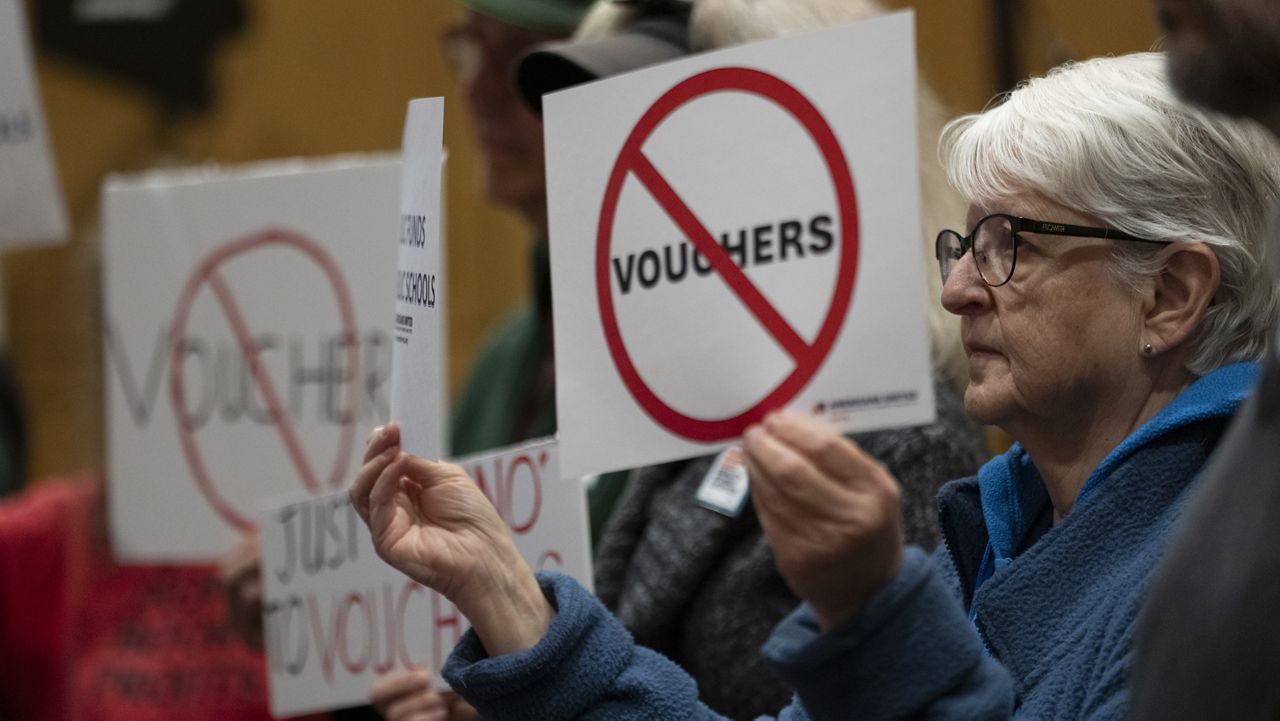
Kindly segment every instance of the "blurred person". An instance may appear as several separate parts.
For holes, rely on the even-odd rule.
[[[265,662],[261,654],[245,647],[227,621],[228,611],[214,564],[124,565],[114,557],[107,515],[107,483],[99,472],[35,480],[0,502],[0,656],[0,718],[7,721],[118,720],[266,721],[270,719]],[[150,91],[165,113],[180,109],[189,115],[206,111],[217,102],[207,70],[221,44],[243,29],[242,7],[234,2],[168,2],[159,12],[123,23],[101,23],[70,33],[71,3],[40,3],[33,17],[35,31],[47,44],[44,50],[80,61]],[[0,364],[0,475],[11,473],[19,487],[25,479],[25,416],[6,362]],[[139,64],[138,43],[101,42],[107,34],[118,38],[122,32],[132,38],[175,40],[153,48],[148,63]],[[119,139],[114,150],[99,149],[101,175],[122,157]],[[96,249],[96,220],[78,232],[80,246]],[[169,63],[174,69],[162,83],[152,71]],[[127,143],[128,154],[140,158],[148,153]],[[97,301],[94,282],[81,300]],[[74,328],[60,334],[84,342]],[[92,37],[98,43],[65,42]],[[67,449],[82,440],[68,437]]]
[[[556,430],[555,382],[544,153],[541,118],[522,100],[513,78],[518,60],[538,45],[568,37],[580,23],[592,0],[459,0],[467,7],[463,23],[444,32],[447,57],[460,79],[480,151],[484,191],[490,199],[517,212],[528,223],[530,234],[530,301],[513,312],[487,338],[478,352],[453,408],[450,449],[454,457],[496,449],[526,440],[553,435]],[[588,495],[593,543],[617,498],[623,474],[602,475],[589,485]],[[622,56],[619,71],[637,67],[637,61]]]
[[[520,212],[534,231],[535,309],[519,309],[482,352],[455,411],[452,444],[453,455],[465,455],[555,432],[553,355],[551,343],[549,265],[541,119],[520,97],[514,75],[518,58],[566,31],[565,23],[579,19],[587,3],[562,0],[541,3],[518,0],[462,0],[468,7],[465,24],[445,31],[451,60],[462,77],[481,147],[486,195]],[[575,37],[593,42],[596,52],[609,62],[560,85],[576,84],[677,57],[687,52],[687,4],[678,1],[635,15],[635,20],[581,28]],[[259,538],[249,534],[221,560],[221,578],[229,600],[231,622],[251,646],[262,648],[261,548]],[[474,718],[474,710],[454,697],[436,692],[430,673],[419,669],[389,673],[371,691],[373,706],[385,715],[394,708],[397,717],[414,717],[422,710],[456,721]],[[597,483],[592,515],[601,519],[611,506],[617,484]],[[360,708],[336,712],[343,719],[371,717],[371,709]]]
[[[728,717],[748,719],[780,710],[790,698],[789,688],[768,669],[759,649],[773,627],[799,602],[778,573],[770,547],[749,504],[735,517],[699,505],[695,495],[719,456],[713,455],[630,471],[595,548],[594,592],[639,643],[675,661],[697,682],[703,702]],[[982,431],[965,415],[957,390],[963,387],[964,360],[956,319],[930,301],[930,331],[938,420],[926,426],[855,435],[854,440],[902,481],[906,540],[931,551],[939,542],[935,499],[944,481],[972,474],[986,456]],[[864,19],[883,11],[873,0],[698,0],[688,29],[694,51],[709,50]],[[539,110],[541,95],[604,74],[620,65],[617,54],[644,55],[649,45],[593,40],[621,25],[641,23],[652,35],[663,31],[643,18],[645,3],[601,1],[593,5],[574,41],[544,46],[521,61],[517,74],[524,97]],[[933,297],[942,289],[932,255],[934,230],[964,217],[964,203],[949,189],[934,150],[944,117],[939,103],[923,81],[919,88],[921,173],[923,188],[922,240],[929,248],[923,273]]]
[[[483,115],[501,113],[510,135],[530,144],[529,153],[511,154],[513,142],[485,148],[489,195],[499,202],[520,201],[514,205],[538,231],[533,257],[535,310],[518,310],[482,353],[455,411],[452,449],[455,455],[477,452],[555,432],[554,361],[551,332],[550,274],[544,164],[540,112],[541,91],[522,99],[518,91],[528,92],[529,86],[515,83],[516,58],[507,58],[502,77],[496,62],[486,74],[478,68],[469,75],[468,96],[481,142],[492,134]],[[590,44],[596,63],[590,67],[574,67],[573,75],[556,79],[555,90],[679,57],[687,52],[687,4],[677,0],[634,12],[620,13],[613,23],[583,22],[573,36],[579,44]],[[463,721],[477,717],[474,709],[451,693],[437,693],[431,672],[417,671],[384,677],[370,693],[375,707],[390,721],[406,721],[420,717]],[[590,495],[593,540],[613,506],[623,474],[610,474],[592,484]],[[498,175],[511,170],[513,156],[520,160],[515,178],[499,182]],[[556,43],[551,41],[525,48],[521,54]],[[522,385],[529,390],[523,396],[511,390]],[[539,374],[531,383],[528,373],[536,368]],[[495,385],[494,373],[505,379]],[[474,13],[468,16],[469,24],[477,19]],[[514,99],[519,111],[509,107]]]
[[[186,720],[265,721],[269,718],[266,670],[262,655],[244,646],[228,623],[225,601],[212,565],[121,565],[113,558],[107,524],[105,486],[101,478],[85,476],[44,481],[0,503],[0,653],[7,659],[0,677],[0,717],[9,721],[114,720],[145,721],[180,718]]]
[[[1242,721],[1280,718],[1280,619],[1280,538],[1275,517],[1280,510],[1280,357],[1269,354],[1253,397],[1245,404],[1205,471],[1201,489],[1189,507],[1168,554],[1157,571],[1139,629],[1134,675],[1132,718],[1143,721],[1221,718]],[[1266,0],[1155,0],[1165,31],[1171,81],[1186,100],[1261,123],[1273,135],[1280,136],[1280,6]],[[1280,242],[1274,216],[1264,256],[1274,278],[1280,278]]]
[[[550,282],[547,243],[547,208],[541,120],[525,106],[515,86],[513,73],[518,59],[537,44],[568,36],[579,23],[590,0],[461,0],[466,9],[463,24],[447,29],[443,38],[448,58],[461,83],[475,138],[479,147],[483,190],[491,200],[516,212],[527,222],[531,236],[531,302],[510,315],[480,349],[454,408],[451,429],[451,453],[464,456],[555,433],[553,348],[550,331]],[[468,239],[472,242],[494,242],[488,239]]]
[[[950,123],[942,139],[949,177],[970,203],[967,233],[943,230],[936,241],[944,308],[959,316],[970,369],[964,404],[971,417],[1006,429],[1018,442],[971,477],[947,485],[938,496],[945,547],[933,558],[903,543],[900,485],[882,465],[826,425],[797,413],[773,413],[745,436],[752,499],[782,576],[804,604],[776,628],[765,649],[776,670],[798,694],[780,718],[1124,719],[1133,629],[1143,590],[1197,473],[1255,379],[1277,314],[1277,286],[1257,262],[1266,208],[1280,196],[1280,154],[1258,130],[1179,106],[1164,81],[1161,55],[1139,54],[1070,64],[1019,87],[1002,105]],[[384,560],[451,599],[473,625],[442,674],[486,718],[712,718],[694,682],[668,659],[638,645],[594,597],[563,575],[534,575],[520,558],[500,518],[461,468],[404,454],[394,423],[374,431],[351,495]]]
[[[452,412],[450,451],[456,456],[489,450],[532,438],[552,435],[555,429],[553,354],[550,330],[550,290],[542,126],[538,117],[526,108],[516,90],[512,74],[518,58],[540,43],[568,36],[580,22],[590,0],[459,0],[465,9],[462,22],[443,31],[442,40],[447,60],[460,82],[478,150],[482,192],[495,203],[516,212],[528,226],[531,239],[531,301],[515,311],[488,337],[478,352]],[[222,559],[221,579],[225,589],[232,623],[251,646],[261,648],[260,544],[256,537],[248,536]],[[385,681],[403,680],[381,688],[432,699],[437,697],[419,673],[402,672]],[[336,716],[346,719],[376,717],[369,708],[339,711]],[[475,237],[467,242],[494,242]]]

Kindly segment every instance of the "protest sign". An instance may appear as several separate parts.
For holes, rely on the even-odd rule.
[[[444,366],[447,357],[444,351],[445,287],[441,249],[443,102],[441,98],[412,100],[407,115],[402,146],[403,180],[401,188],[401,225],[396,292],[391,408],[392,417],[400,424],[402,449],[433,460],[442,457],[445,446],[444,410],[447,406],[444,383]]]
[[[253,523],[262,501],[297,489],[316,494],[348,486],[361,459],[362,441],[369,429],[389,416],[391,269],[395,261],[400,168],[393,158],[274,163],[234,170],[191,170],[109,180],[104,193],[105,382],[107,386],[109,507],[114,551],[124,561],[205,561],[223,554]]]
[[[68,221],[50,149],[47,131],[34,73],[23,3],[18,0],[0,0],[0,247],[26,247],[64,242],[68,232]]]
[[[441,668],[450,650],[469,626],[448,600],[399,573],[376,556],[369,533],[342,492],[288,505],[263,514],[263,573],[265,641],[271,685],[271,705],[275,716],[290,716],[365,703],[374,680],[387,672],[413,667]],[[560,479],[555,441],[540,441],[457,461],[473,476],[509,527],[519,550],[533,569],[566,572],[590,587],[585,496],[580,481]]]
[[[454,460],[476,481],[507,524],[526,560],[535,571],[557,571],[574,577],[588,588],[592,588],[590,544],[585,492],[579,477],[568,477],[563,474],[559,443],[553,440],[541,440],[493,451],[466,456]]]
[[[557,411],[565,474],[593,473],[699,455],[727,445],[771,409],[789,406],[822,415],[849,432],[929,422],[934,414],[925,323],[915,125],[916,84],[911,13],[900,13],[825,31],[707,53],[544,97],[557,375]]]

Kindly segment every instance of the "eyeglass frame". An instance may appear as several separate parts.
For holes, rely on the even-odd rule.
[[[960,256],[954,259],[958,264],[967,252],[975,252],[975,263],[980,277],[990,287],[1001,287],[1011,280],[1016,268],[1017,248],[1021,244],[1019,234],[1025,232],[1052,236],[1090,238],[1131,241],[1152,244],[1166,245],[1176,242],[1171,240],[1156,240],[1138,237],[1117,229],[1083,226],[1032,219],[1003,213],[992,213],[978,220],[968,236],[951,229],[942,229],[935,238],[935,257],[938,261],[940,274],[945,284],[949,273],[942,270],[942,245],[945,234],[953,234],[960,239]],[[1009,222],[1012,241],[1012,257],[1009,270],[1004,280],[997,284],[990,283],[982,273],[981,265],[977,263],[974,240],[980,227],[990,219],[1000,217]]]

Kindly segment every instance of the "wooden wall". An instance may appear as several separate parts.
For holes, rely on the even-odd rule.
[[[380,0],[372,4],[339,0],[249,0],[250,28],[222,49],[216,69],[218,103],[210,114],[176,124],[168,123],[151,99],[85,69],[40,56],[38,73],[59,170],[76,231],[74,240],[63,248],[7,253],[1,260],[7,347],[29,407],[32,478],[103,466],[102,386],[97,218],[98,190],[107,173],[204,162],[235,163],[269,158],[397,149],[407,99],[436,94],[447,97],[446,143],[451,155],[448,185],[451,360],[450,380],[456,386],[484,332],[526,293],[526,233],[514,217],[486,203],[475,190],[474,150],[463,103],[443,66],[437,40],[440,29],[461,15],[450,0]],[[1029,72],[1038,72],[1064,59],[1150,48],[1157,35],[1146,0],[1026,0],[1019,3],[1019,62]],[[988,0],[892,0],[891,6],[917,8],[921,66],[949,107],[965,113],[981,109],[996,89]]]

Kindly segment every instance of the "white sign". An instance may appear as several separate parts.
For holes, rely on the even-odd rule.
[[[900,13],[822,32],[708,53],[550,95],[544,98],[557,375],[557,411],[565,474],[587,474],[699,455],[729,444],[769,410],[786,406],[821,414],[848,432],[929,422],[934,414],[925,325],[915,128],[915,76],[912,14]]]
[[[271,708],[275,716],[290,716],[366,703],[372,683],[385,672],[412,667],[441,668],[447,656],[469,625],[448,600],[404,576],[377,558],[368,531],[349,504],[345,492],[282,507],[263,516],[264,632],[271,686]],[[555,442],[541,441],[459,461],[471,473],[509,526],[523,556],[533,568],[566,572],[589,586],[590,578],[585,494],[580,482],[560,480]]]
[[[590,542],[585,487],[579,478],[566,476],[563,472],[559,443],[548,439],[521,444],[503,449],[462,457],[453,461],[465,469],[481,488],[507,524],[521,553],[534,571],[556,571],[574,577],[588,589],[592,589]]]
[[[436,460],[444,455],[446,405],[444,371],[447,356],[444,351],[445,288],[441,249],[443,102],[442,98],[412,100],[407,114],[402,149],[401,224],[396,293],[391,412],[401,429],[401,445],[407,452]]]
[[[0,0],[0,247],[26,247],[64,242],[68,232],[68,221],[50,151],[45,119],[38,95],[22,2],[18,0]]]
[[[399,161],[388,157],[268,164],[237,170],[204,169],[109,180],[104,195],[105,380],[107,387],[109,517],[116,555],[126,561],[207,561],[224,553],[244,531],[252,528],[263,500],[299,491],[319,494],[348,486],[360,461],[366,432],[389,417],[391,270],[395,261],[400,172]]]

